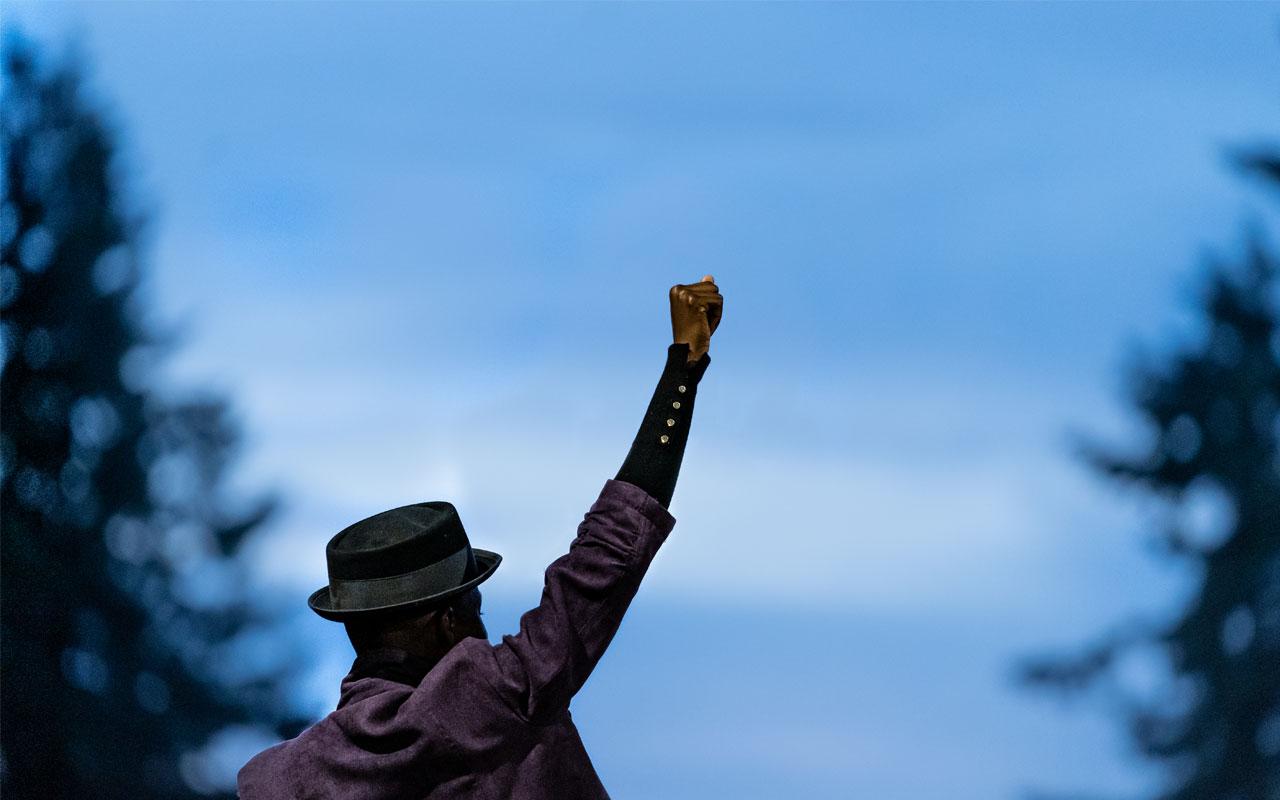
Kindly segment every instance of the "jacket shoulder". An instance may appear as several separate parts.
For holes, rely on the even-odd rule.
[[[236,793],[239,800],[255,800],[271,798],[281,798],[289,796],[288,788],[280,777],[284,771],[282,767],[290,759],[290,745],[295,740],[289,740],[269,747],[252,757],[237,773]]]

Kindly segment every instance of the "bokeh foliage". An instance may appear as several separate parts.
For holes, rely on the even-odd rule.
[[[1249,237],[1243,264],[1209,263],[1199,309],[1205,335],[1164,358],[1147,358],[1131,369],[1132,402],[1149,429],[1157,433],[1135,454],[1119,454],[1113,448],[1091,444],[1083,448],[1086,459],[1100,473],[1144,493],[1165,511],[1155,539],[1171,557],[1190,563],[1197,582],[1187,604],[1165,622],[1128,622],[1087,649],[1070,657],[1039,659],[1026,665],[1022,677],[1032,684],[1072,692],[1102,686],[1127,720],[1131,738],[1142,755],[1164,766],[1167,781],[1159,796],[1165,800],[1272,800],[1280,796],[1280,319],[1277,312],[1276,259],[1255,229]],[[1280,156],[1264,149],[1242,155],[1235,160],[1280,198]],[[1139,690],[1119,677],[1126,659],[1141,666],[1150,687]]]
[[[270,625],[246,595],[245,576],[235,555],[276,506],[275,497],[231,498],[223,481],[240,437],[225,399],[207,395],[167,396],[158,386],[155,367],[173,346],[173,336],[148,330],[142,293],[141,216],[129,208],[113,133],[85,94],[78,58],[50,67],[21,35],[7,30],[3,46],[3,201],[0,205],[0,305],[3,339],[0,511],[3,535],[1,627],[3,793],[6,798],[167,798],[226,793],[226,777],[215,774],[204,749],[211,738],[238,724],[290,736],[294,730],[281,689],[282,670],[245,671],[237,648],[241,634]]]

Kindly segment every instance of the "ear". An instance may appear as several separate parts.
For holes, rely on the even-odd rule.
[[[439,614],[439,624],[446,640],[452,643],[457,641],[457,637],[455,632],[456,622],[455,616],[452,608],[445,608]]]

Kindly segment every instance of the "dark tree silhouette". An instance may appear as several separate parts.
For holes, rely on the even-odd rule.
[[[1159,434],[1135,458],[1094,445],[1084,447],[1087,460],[1102,473],[1155,496],[1169,513],[1156,539],[1175,557],[1190,561],[1198,581],[1189,603],[1168,623],[1134,622],[1074,658],[1045,659],[1026,665],[1023,678],[1034,684],[1072,691],[1103,684],[1122,707],[1139,753],[1164,765],[1168,781],[1159,796],[1168,800],[1274,800],[1280,796],[1280,321],[1277,316],[1276,261],[1253,232],[1241,267],[1210,263],[1201,307],[1206,336],[1160,363],[1144,362],[1133,369],[1133,398],[1138,410]],[[1156,656],[1168,672],[1162,690],[1137,696],[1115,679],[1117,664],[1137,648]],[[1280,193],[1280,153],[1258,150],[1235,161]]]
[[[199,749],[232,723],[265,726],[280,736],[294,735],[275,674],[252,675],[238,669],[237,635],[269,623],[247,601],[242,572],[234,556],[247,535],[272,513],[274,497],[232,502],[221,483],[239,437],[224,400],[214,397],[166,399],[153,385],[148,365],[172,348],[172,335],[151,333],[141,318],[139,216],[129,211],[119,181],[112,133],[84,97],[76,61],[49,69],[20,35],[8,30],[3,45],[3,201],[0,205],[0,307],[3,338],[0,515],[3,534],[3,579],[0,597],[3,679],[0,779],[5,798],[170,798],[217,793]]]

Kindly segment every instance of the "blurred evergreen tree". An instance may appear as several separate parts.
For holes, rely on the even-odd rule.
[[[1169,800],[1277,800],[1280,796],[1280,321],[1277,316],[1276,260],[1253,233],[1244,264],[1237,268],[1210,263],[1202,303],[1205,337],[1157,364],[1147,359],[1132,369],[1134,405],[1157,433],[1135,458],[1093,444],[1084,448],[1086,459],[1104,474],[1150,493],[1168,513],[1156,540],[1174,557],[1190,560],[1198,580],[1189,602],[1167,623],[1131,623],[1075,657],[1039,660],[1025,665],[1022,677],[1032,684],[1073,692],[1103,684],[1126,716],[1132,738],[1143,755],[1162,764],[1168,779],[1159,797]],[[1280,153],[1261,150],[1235,159],[1272,190],[1280,193]],[[1117,678],[1125,659],[1144,654],[1129,664],[1142,663],[1159,688],[1138,693]]]
[[[10,30],[3,43],[3,201],[0,205],[0,306],[3,347],[0,430],[0,521],[3,539],[3,578],[0,600],[3,678],[0,718],[0,787],[7,798],[169,798],[217,794],[205,744],[230,725],[261,726],[278,736],[294,735],[302,723],[288,722],[279,668],[252,675],[239,655],[237,636],[270,624],[248,601],[236,550],[276,506],[272,496],[233,505],[221,483],[239,438],[224,401],[215,397],[164,399],[148,370],[172,345],[171,336],[150,333],[141,319],[138,215],[126,209],[111,132],[84,97],[75,60],[55,69],[44,68],[30,44]]]

